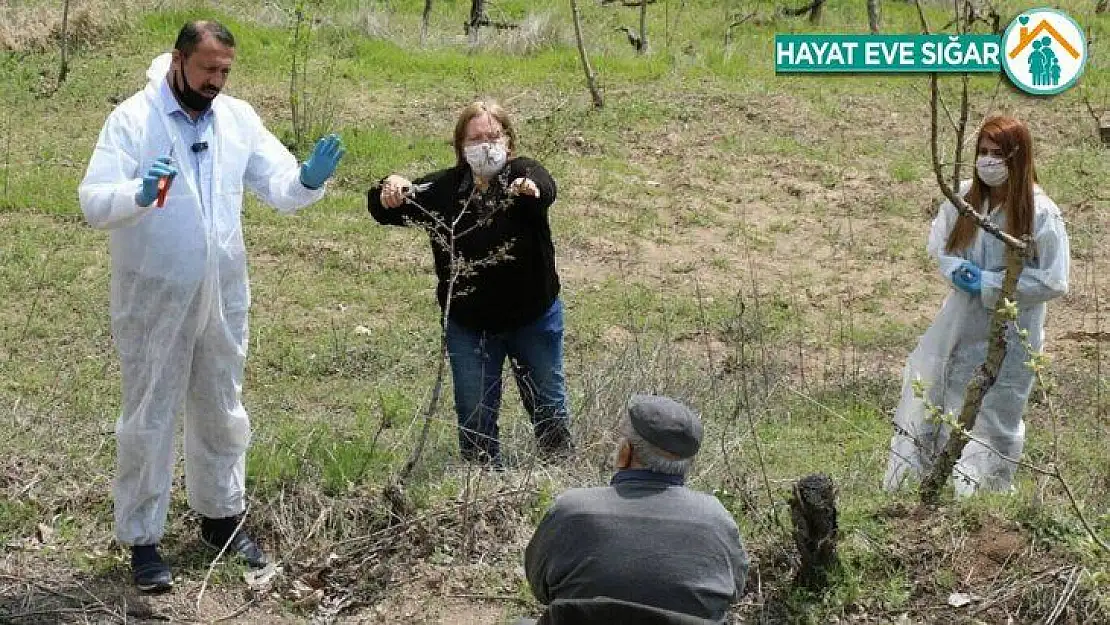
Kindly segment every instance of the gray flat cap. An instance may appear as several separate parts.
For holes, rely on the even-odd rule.
[[[634,394],[629,401],[628,409],[631,423],[635,432],[655,447],[684,459],[694,456],[699,448],[703,433],[702,425],[699,417],[688,407],[670,398],[661,396]]]

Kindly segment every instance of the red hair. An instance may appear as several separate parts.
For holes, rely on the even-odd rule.
[[[1006,162],[1009,173],[1003,207],[1006,212],[1006,232],[1017,238],[1032,234],[1034,218],[1033,187],[1037,179],[1033,162],[1032,143],[1031,135],[1026,125],[1014,117],[999,115],[986,119],[979,130],[976,142],[976,156],[984,140],[989,139],[999,146]],[[973,220],[961,214],[948,238],[946,248],[949,253],[966,249],[972,243],[978,227]],[[979,211],[990,194],[990,188],[980,179],[976,171],[969,190],[964,198],[973,210]]]

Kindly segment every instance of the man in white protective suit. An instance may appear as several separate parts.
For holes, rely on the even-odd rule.
[[[110,304],[112,332],[122,365],[122,410],[116,428],[118,455],[114,492],[116,537],[131,548],[133,580],[142,591],[167,591],[173,586],[172,574],[157,549],[164,532],[174,468],[174,415],[183,411],[186,484],[189,506],[201,516],[201,539],[208,545],[242,557],[252,569],[268,567],[268,557],[239,525],[244,510],[245,456],[252,432],[241,398],[248,334],[249,285],[241,219],[244,186],[282,213],[291,213],[323,198],[325,185],[345,152],[335,134],[321,139],[303,165],[267,130],[251,105],[221,93],[235,57],[235,40],[225,27],[213,21],[195,21],[182,27],[172,53],[157,57],[147,72],[149,84],[111,112],[100,134],[79,193],[81,208],[91,227],[109,230],[112,265]]]

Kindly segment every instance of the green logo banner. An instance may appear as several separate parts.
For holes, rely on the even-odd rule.
[[[1001,68],[1002,46],[1001,36],[984,34],[944,35],[777,34],[775,38],[775,73],[859,73],[864,72],[887,73],[938,72],[999,72]]]

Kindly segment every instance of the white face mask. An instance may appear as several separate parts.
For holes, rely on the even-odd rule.
[[[507,149],[503,141],[487,142],[464,147],[464,155],[475,176],[484,179],[491,178],[501,171],[507,160]]]
[[[976,166],[976,170],[980,179],[986,184],[991,187],[999,187],[1006,183],[1008,179],[1008,169],[1005,160],[999,157],[991,156],[982,156],[977,159]]]

